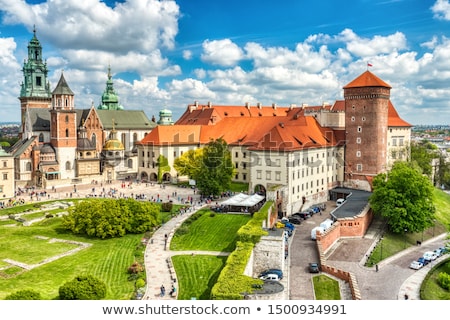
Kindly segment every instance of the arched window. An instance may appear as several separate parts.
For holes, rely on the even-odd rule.
[[[65,117],[65,122],[68,123],[69,121],[69,117],[67,114]],[[66,101],[67,101],[67,100],[66,99]]]
[[[65,129],[65,137],[69,137],[69,130],[67,129]]]
[[[65,168],[66,170],[70,170],[71,169],[71,165],[70,161],[67,161],[65,164]]]
[[[91,139],[94,146],[96,147],[96,135],[97,134],[93,133]]]
[[[44,142],[44,137],[43,133],[40,133],[39,136],[39,142]]]
[[[26,165],[26,171],[32,171],[32,166],[31,162],[27,162]]]

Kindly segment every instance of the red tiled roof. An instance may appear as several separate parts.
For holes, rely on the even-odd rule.
[[[346,89],[348,88],[367,87],[382,87],[391,88],[391,86],[379,78],[369,71],[366,71],[358,77],[342,88]]]
[[[388,108],[388,126],[391,127],[411,127],[413,126],[402,119],[401,119],[391,101],[389,101]]]
[[[197,125],[172,125],[166,126],[160,125],[155,128],[141,140],[138,144],[149,145],[174,145],[191,144],[195,144],[200,142],[200,136],[201,126]]]

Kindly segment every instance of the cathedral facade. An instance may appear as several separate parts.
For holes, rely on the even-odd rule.
[[[142,110],[126,110],[119,102],[118,96],[115,92],[110,68],[108,68],[106,87],[101,98],[101,102],[97,107],[93,105],[85,109],[75,109],[75,96],[62,73],[56,86],[52,91],[48,78],[48,69],[42,53],[42,47],[34,31],[33,36],[28,45],[28,57],[25,61],[22,69],[24,78],[20,89],[21,127],[18,142],[8,150],[14,160],[14,178],[16,187],[33,186],[47,188],[60,185],[72,185],[97,181],[105,182],[117,179],[136,178],[138,166],[138,158],[136,144],[157,125],[154,119],[150,120]]]

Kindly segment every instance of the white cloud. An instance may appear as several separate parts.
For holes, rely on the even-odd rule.
[[[407,48],[407,43],[406,38],[404,34],[400,32],[386,36],[381,36],[377,35],[370,39],[366,38],[362,38],[356,35],[352,30],[346,29],[337,36],[336,38],[343,43],[346,43],[346,48],[349,52],[358,57],[369,57],[380,54],[386,54],[390,53],[394,51],[398,51],[403,50]]]
[[[55,45],[69,49],[90,48],[95,51],[107,51],[122,54],[131,49],[149,52],[161,47],[165,47],[170,49],[174,47],[174,38],[178,31],[179,6],[173,1],[139,0],[130,0],[123,3],[116,3],[115,8],[110,8],[99,0],[95,1],[63,0],[48,0],[47,2],[35,5],[29,5],[24,2],[15,0],[2,0],[2,10],[6,13],[5,22],[10,23],[23,23],[31,30],[35,23],[40,35],[46,35]]]
[[[227,67],[236,65],[243,57],[243,50],[234,43],[229,39],[224,39],[222,40],[213,40],[211,41],[207,40],[203,42],[203,52],[201,56],[202,61],[213,64]]]
[[[434,14],[434,17],[438,19],[449,20],[450,20],[450,4],[449,0],[437,0],[433,6],[432,5],[431,9]]]
[[[191,50],[183,50],[182,57],[183,55],[183,59],[187,60],[191,60],[192,59],[192,55],[193,55]]]

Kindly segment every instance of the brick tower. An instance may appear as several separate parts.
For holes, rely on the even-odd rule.
[[[60,178],[65,179],[70,178],[74,176],[75,168],[75,159],[77,144],[77,134],[76,113],[74,107],[74,94],[67,83],[62,73],[58,83],[52,94],[52,102],[50,130],[50,143],[54,148],[56,152],[57,158],[61,171]]]
[[[379,78],[369,71],[366,71],[344,87],[345,111],[345,124],[346,138],[345,161],[344,185],[348,187],[370,191],[373,177],[378,174],[387,170],[387,150],[388,112],[391,86]]]

